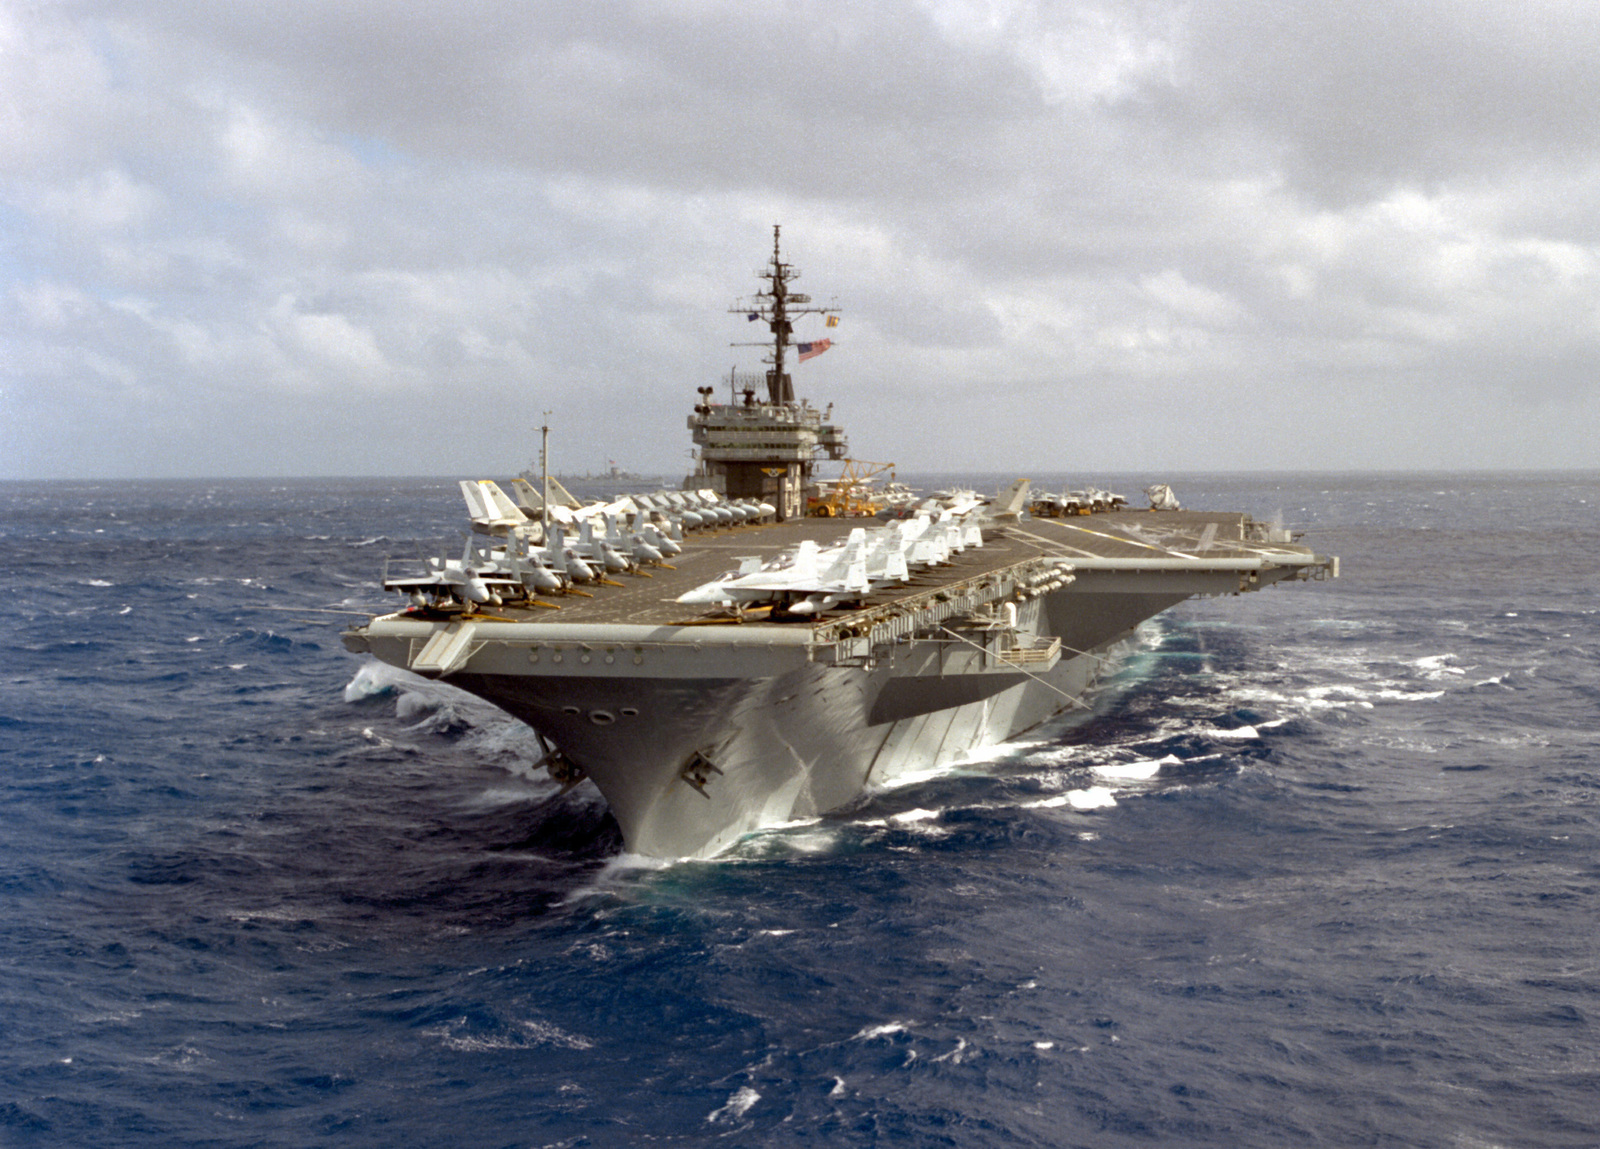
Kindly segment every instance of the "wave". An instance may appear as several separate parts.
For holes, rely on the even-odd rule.
[[[282,653],[298,647],[313,650],[320,649],[320,643],[304,638],[296,638],[268,629],[247,628],[242,630],[231,632],[220,639],[220,645],[227,647],[241,647],[275,653]],[[186,640],[194,641],[201,636]]]
[[[737,1119],[741,1117],[760,1100],[762,1094],[747,1086],[742,1086],[731,1095],[723,1106],[707,1115],[706,1119],[707,1123],[715,1123],[727,1119]]]
[[[1117,805],[1115,793],[1111,788],[1100,786],[1089,786],[1080,789],[1070,790],[1062,794],[1039,800],[1019,804],[1018,808],[1025,809],[1056,808],[1069,805],[1078,810],[1101,809]]]
[[[436,1040],[445,1048],[458,1052],[477,1053],[494,1053],[545,1046],[574,1050],[588,1050],[595,1046],[594,1040],[584,1036],[570,1033],[551,1023],[534,1019],[500,1023],[461,1016],[442,1025],[419,1030],[422,1036]]]

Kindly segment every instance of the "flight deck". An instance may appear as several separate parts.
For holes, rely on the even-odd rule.
[[[568,590],[541,595],[532,603],[473,606],[472,617],[529,624],[671,626],[742,624],[785,627],[815,625],[957,585],[1040,559],[1080,573],[1101,570],[1168,572],[1253,571],[1266,564],[1304,566],[1316,561],[1309,552],[1243,514],[1182,511],[1121,511],[1063,518],[1028,518],[984,527],[982,547],[968,546],[937,566],[913,568],[905,581],[874,581],[871,590],[818,615],[784,618],[757,612],[736,614],[725,607],[683,604],[678,597],[737,568],[745,557],[774,560],[809,540],[822,548],[839,546],[854,529],[882,527],[883,521],[870,518],[807,518],[689,533],[682,541],[684,551],[665,565],[646,565]],[[441,617],[445,612],[417,609],[415,615]]]

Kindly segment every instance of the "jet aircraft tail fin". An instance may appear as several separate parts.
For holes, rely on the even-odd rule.
[[[459,485],[475,529],[491,533],[504,533],[509,529],[526,524],[529,517],[510,500],[494,481],[488,480],[460,480]]]
[[[990,514],[993,519],[1007,521],[1014,521],[1018,519],[1027,501],[1031,480],[1024,478],[1017,480],[1008,488],[997,493],[994,500]]]

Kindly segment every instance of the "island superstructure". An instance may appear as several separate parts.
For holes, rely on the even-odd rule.
[[[708,856],[758,827],[826,813],[907,771],[931,767],[1006,740],[1065,710],[1088,708],[1085,695],[1138,624],[1186,598],[1253,591],[1280,582],[1337,577],[1337,559],[1316,555],[1285,532],[1238,513],[1127,509],[1116,499],[1039,503],[1023,479],[989,499],[954,491],[896,509],[894,518],[816,518],[803,515],[815,461],[846,456],[845,434],[796,393],[785,365],[798,317],[835,314],[788,289],[796,272],[781,259],[777,229],[762,292],[739,310],[765,322],[772,335],[765,376],[733,377],[727,403],[704,386],[689,421],[700,455],[684,490],[645,493],[585,506],[546,504],[529,483],[462,482],[473,528],[459,557],[439,557],[416,572],[386,573],[385,583],[412,604],[345,632],[345,646],[483,697],[533,727],[546,751],[542,763],[565,784],[591,779],[610,805],[630,852],[657,857]],[[1031,516],[1029,506],[1073,506],[1073,514]]]
[[[796,399],[786,357],[794,341],[794,322],[804,315],[836,316],[838,308],[812,305],[810,296],[789,290],[799,271],[782,260],[779,244],[780,228],[774,227],[773,250],[768,266],[755,274],[765,281],[764,289],[729,310],[765,324],[772,335],[765,374],[731,372],[729,403],[713,402],[717,387],[699,387],[700,400],[687,422],[698,450],[698,468],[684,486],[710,490],[725,498],[761,500],[773,506],[780,522],[804,514],[806,496],[813,483],[813,466],[818,459],[844,460],[849,449],[845,434],[805,401]]]

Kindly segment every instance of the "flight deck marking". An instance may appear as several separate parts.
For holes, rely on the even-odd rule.
[[[1198,562],[1198,556],[1177,551],[1164,547],[1144,542],[1124,536],[1113,535],[1072,524],[1061,524],[1062,528],[1076,530],[1112,541],[1122,542],[1166,554],[1166,555]]]
[[[1050,539],[1022,529],[1015,525],[1007,527],[1007,534],[1021,536],[1035,541],[1056,551],[1063,547],[1069,550],[1074,551],[1087,558],[1095,558],[1102,557],[1089,550],[1073,546],[1061,540]]]
[[[1128,537],[1110,534],[1071,524],[1059,524],[1060,528],[1076,530],[1108,540],[1155,551],[1170,556],[1199,562],[1198,556],[1176,551]],[[1075,546],[1062,540],[1052,540],[1014,527],[1010,530],[1039,542],[1056,548],[1063,547],[1076,552],[1087,558],[1101,558],[1108,557],[1087,549]]]

